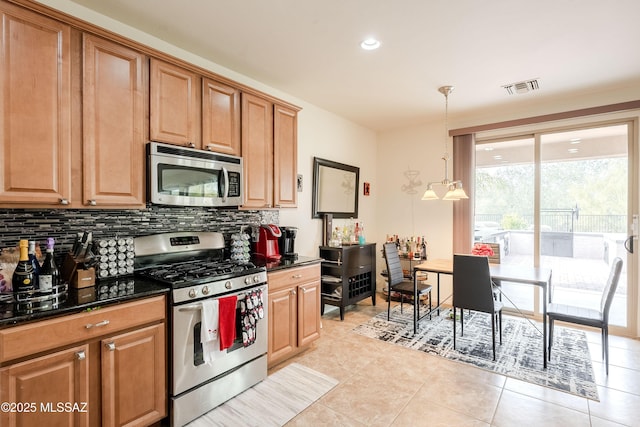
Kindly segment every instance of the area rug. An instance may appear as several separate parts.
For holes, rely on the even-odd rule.
[[[337,380],[297,363],[293,363],[270,375],[266,379],[197,419],[187,425],[189,427],[228,426],[239,427],[268,426],[282,426],[325,394],[338,384]]]
[[[405,305],[402,315],[398,306],[393,308],[391,314],[391,321],[387,321],[387,311],[380,313],[367,322],[356,327],[353,332],[366,336],[443,357],[447,359],[468,364],[503,375],[598,401],[598,394],[585,332],[555,325],[552,356],[547,369],[543,368],[541,324],[523,318],[503,315],[503,342],[500,346],[496,333],[496,362],[493,361],[491,334],[491,316],[481,313],[464,311],[464,336],[460,337],[460,321],[457,322],[456,350],[453,349],[453,321],[450,317],[451,310],[443,310],[440,316],[434,315],[432,320],[424,319],[420,322],[417,334],[413,336],[413,307]]]

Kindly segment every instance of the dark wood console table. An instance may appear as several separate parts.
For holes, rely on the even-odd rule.
[[[344,307],[354,304],[368,297],[372,298],[373,305],[375,305],[376,293],[376,243],[370,243],[362,245],[348,245],[337,247],[321,246],[319,250],[322,260],[321,276],[322,286],[321,313],[324,313],[325,304],[336,306],[340,307],[340,318],[344,321]]]

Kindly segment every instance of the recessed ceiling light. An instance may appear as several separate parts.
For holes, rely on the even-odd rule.
[[[567,150],[569,151],[568,152],[572,154],[574,154],[578,152],[580,150],[577,148],[571,148]]]
[[[496,160],[501,160],[502,158],[502,156],[500,155],[495,155],[492,157]]]
[[[377,39],[373,38],[368,38],[361,42],[361,48],[367,50],[374,50],[380,47],[381,43]]]
[[[491,147],[487,147],[483,149],[486,151],[492,151],[495,149]]]
[[[570,139],[570,144],[580,144],[581,142],[581,138],[574,138]]]

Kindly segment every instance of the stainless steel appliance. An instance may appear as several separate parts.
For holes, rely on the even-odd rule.
[[[148,193],[150,202],[164,205],[217,207],[238,206],[243,204],[243,161],[240,157],[187,148],[154,142],[147,143]]]
[[[249,263],[240,264],[225,259],[225,243],[222,233],[206,232],[178,232],[139,237],[135,239],[136,274],[157,280],[171,286],[170,329],[170,417],[172,426],[182,426],[264,379],[267,375],[267,339],[268,329],[267,280],[266,269]],[[236,330],[236,338],[228,349],[215,352],[213,363],[205,363],[201,334],[203,306],[202,302],[208,299],[220,299],[237,296],[234,326]],[[257,320],[252,331],[256,341],[249,343],[243,339],[242,309],[247,296],[262,295],[263,317]],[[220,323],[224,321],[221,314]]]

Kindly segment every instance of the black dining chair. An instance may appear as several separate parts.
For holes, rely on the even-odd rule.
[[[395,243],[385,243],[383,247],[387,270],[388,293],[387,297],[388,305],[388,320],[390,320],[391,298],[392,291],[400,294],[401,310],[402,314],[403,304],[405,296],[414,297],[414,286],[413,279],[405,279],[398,251]],[[418,319],[420,319],[420,300],[422,296],[428,294],[429,306],[429,314],[432,307],[431,298],[431,292],[432,286],[417,282],[417,291],[418,297],[414,302],[414,310],[417,310]]]
[[[601,329],[602,345],[602,356],[605,361],[607,376],[609,368],[608,335],[609,312],[620,277],[623,263],[621,258],[618,257],[613,260],[607,282],[602,294],[599,310],[582,307],[573,305],[550,303],[547,308],[547,314],[549,321],[549,334],[548,357],[551,361],[551,350],[553,341],[554,321],[559,321],[582,325]]]
[[[496,325],[499,327],[500,344],[502,344],[502,313],[503,303],[494,298],[493,288],[487,256],[463,255],[455,254],[453,265],[453,338],[454,350],[456,346],[456,325],[457,309],[460,308],[461,334],[464,335],[464,309],[491,314],[492,330],[493,358],[495,362],[496,356]]]

